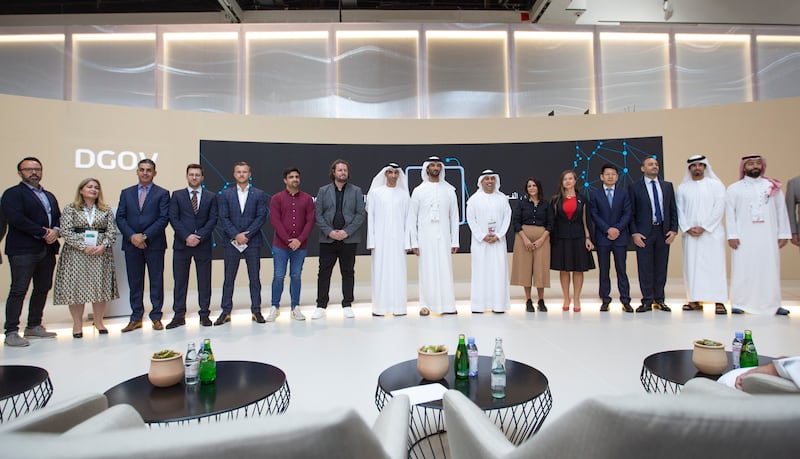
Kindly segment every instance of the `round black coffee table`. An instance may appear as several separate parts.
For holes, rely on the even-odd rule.
[[[33,366],[9,365],[1,365],[0,370],[0,424],[21,415],[45,406],[51,398],[53,391],[53,386],[47,371],[41,368]]]
[[[640,375],[640,380],[646,391],[650,393],[666,393],[677,394],[688,381],[696,377],[703,377],[716,380],[722,375],[709,375],[702,373],[697,369],[692,361],[692,349],[666,351],[652,354],[645,358]],[[763,365],[772,361],[773,357],[759,355],[759,365]],[[729,365],[723,373],[733,369],[732,358],[732,353],[727,351]]]
[[[281,369],[265,363],[246,361],[217,361],[217,375],[215,383],[206,385],[200,384],[187,386],[182,382],[174,386],[163,388],[155,387],[149,382],[146,374],[128,380],[111,388],[105,392],[109,405],[128,404],[134,407],[148,424],[180,423],[195,420],[217,421],[223,418],[230,419],[238,418],[240,414],[246,417],[283,413],[288,408],[290,400],[290,391],[285,374]]]
[[[379,411],[383,409],[393,391],[414,386],[436,383],[441,384],[447,388],[461,391],[490,417],[512,443],[519,445],[537,432],[552,408],[552,399],[547,378],[542,372],[528,365],[512,360],[506,360],[507,382],[505,399],[495,399],[491,397],[490,380],[491,356],[479,356],[479,376],[457,381],[452,370],[454,356],[450,355],[450,370],[443,380],[429,381],[422,378],[416,369],[416,359],[396,364],[383,371],[379,376],[375,396],[375,403]],[[412,406],[409,436],[409,457],[446,457],[449,452],[442,410],[442,399]]]

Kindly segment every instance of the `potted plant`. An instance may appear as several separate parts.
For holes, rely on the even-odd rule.
[[[729,364],[727,354],[722,343],[717,341],[706,339],[699,339],[694,341],[694,347],[692,356],[692,360],[694,364],[702,373],[710,375],[720,375],[726,370]]]
[[[150,368],[148,374],[148,378],[151,384],[158,387],[168,387],[178,383],[184,378],[184,366],[181,353],[173,350],[167,349],[154,353],[151,358]]]
[[[437,381],[441,379],[446,375],[450,368],[447,347],[443,345],[426,345],[418,348],[417,370],[424,379],[432,381]]]

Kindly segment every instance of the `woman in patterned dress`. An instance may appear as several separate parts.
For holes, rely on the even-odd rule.
[[[54,304],[68,304],[73,321],[73,338],[82,338],[82,323],[85,303],[92,302],[94,325],[100,334],[109,333],[103,324],[106,302],[119,297],[114,268],[113,247],[118,231],[112,209],[104,202],[100,183],[97,179],[87,178],[79,183],[74,202],[64,208],[61,220],[61,233],[65,242],[57,265],[54,293]]]

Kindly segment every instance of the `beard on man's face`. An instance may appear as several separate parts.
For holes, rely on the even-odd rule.
[[[762,170],[759,168],[753,168],[755,169],[746,170],[745,173],[748,177],[754,178],[758,178],[761,174]]]

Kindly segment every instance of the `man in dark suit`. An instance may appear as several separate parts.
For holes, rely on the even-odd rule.
[[[148,274],[152,309],[149,315],[154,330],[163,330],[161,319],[164,294],[163,285],[164,258],[166,247],[165,228],[168,222],[169,192],[152,182],[157,173],[155,163],[150,159],[142,159],[137,166],[138,184],[121,191],[116,217],[117,224],[123,236],[123,244],[130,294],[131,314],[129,324],[121,330],[125,333],[141,328],[144,311],[143,297],[145,268]]]
[[[318,282],[317,307],[312,315],[312,319],[320,319],[325,317],[329,298],[330,279],[334,265],[339,261],[342,283],[343,298],[342,303],[344,318],[355,318],[351,307],[354,297],[354,269],[357,245],[361,240],[360,230],[366,218],[365,205],[362,190],[357,186],[349,183],[349,165],[346,160],[336,159],[331,166],[329,175],[332,183],[319,188],[315,202],[315,219],[321,233],[319,239],[320,244]]]
[[[602,303],[600,312],[608,311],[611,300],[610,261],[613,252],[619,294],[623,311],[629,313],[634,311],[630,304],[630,288],[626,268],[627,245],[630,239],[629,226],[631,214],[631,203],[627,191],[617,185],[618,177],[618,169],[610,164],[603,164],[600,176],[603,186],[593,191],[590,196],[590,211],[594,227],[594,239],[597,251],[599,271],[599,293]]]
[[[224,262],[224,279],[221,306],[222,312],[213,325],[221,325],[231,320],[232,300],[235,281],[241,258],[245,258],[249,280],[249,286],[251,302],[251,319],[259,324],[267,322],[261,313],[260,251],[263,241],[261,230],[268,216],[266,194],[261,190],[251,186],[251,167],[245,162],[237,162],[234,167],[234,178],[237,185],[223,191],[219,197],[219,221],[225,237]]]
[[[655,308],[668,312],[672,310],[664,303],[665,295],[664,291],[667,277],[667,270],[670,245],[676,237],[678,228],[678,217],[673,184],[659,179],[659,163],[655,158],[649,157],[642,164],[641,169],[644,175],[643,179],[633,184],[629,191],[632,207],[630,230],[636,247],[639,282],[642,295],[642,304],[636,309],[636,313],[649,311]]]
[[[23,182],[6,190],[1,199],[2,211],[8,221],[8,232],[6,240],[6,254],[9,260],[11,279],[11,283],[6,305],[5,334],[5,345],[17,347],[29,346],[29,341],[25,338],[54,338],[57,333],[49,332],[42,326],[43,312],[48,292],[52,286],[52,279],[59,247],[59,233],[60,215],[59,205],[54,195],[43,188],[40,183],[42,176],[42,163],[35,157],[26,157],[17,164],[18,173]],[[32,280],[33,288],[29,302],[28,318],[23,338],[19,336],[19,328],[24,299]]]
[[[166,326],[167,330],[185,325],[186,301],[191,261],[194,257],[197,279],[200,325],[211,326],[210,313],[212,245],[212,233],[216,225],[218,216],[218,205],[215,194],[203,189],[202,184],[204,178],[202,165],[196,164],[189,164],[186,169],[187,187],[174,191],[170,200],[169,211],[169,220],[174,230],[173,255],[174,298],[173,305],[174,317]]]

